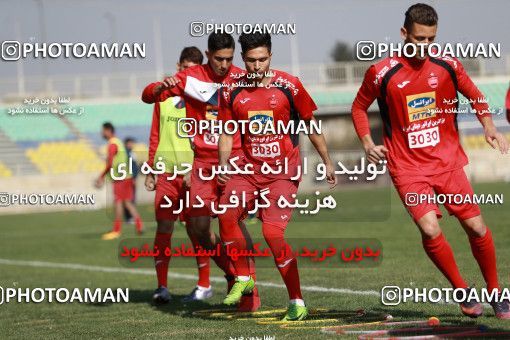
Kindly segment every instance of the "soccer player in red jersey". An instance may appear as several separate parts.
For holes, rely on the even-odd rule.
[[[292,208],[281,208],[276,204],[281,195],[291,202],[295,201],[292,195],[297,193],[299,181],[290,179],[297,176],[297,167],[301,165],[298,134],[283,133],[261,135],[250,131],[243,134],[242,143],[243,155],[237,163],[241,168],[248,163],[253,165],[254,175],[236,174],[232,175],[220,174],[217,180],[226,185],[219,204],[229,204],[231,195],[241,196],[246,194],[248,207],[255,201],[256,197],[254,192],[269,189],[267,196],[270,206],[259,210],[259,217],[262,221],[262,232],[274,256],[275,263],[287,288],[290,301],[288,311],[283,320],[291,321],[304,319],[308,313],[301,293],[297,262],[284,238],[284,233],[292,214]],[[318,108],[297,77],[278,70],[270,70],[271,52],[271,37],[268,33],[241,34],[239,39],[247,73],[240,81],[256,86],[235,86],[225,87],[220,105],[219,118],[222,122],[231,121],[272,121],[275,127],[280,121],[286,124],[292,120],[309,122],[315,119],[312,112]],[[247,213],[247,209],[240,206],[227,209],[225,213],[220,215],[220,234],[224,242],[241,251],[247,250],[247,242],[238,223]],[[236,271],[236,282],[225,299],[224,304],[233,304],[255,287],[255,280],[250,274],[247,258],[241,256],[234,263]],[[337,185],[333,166],[329,157],[324,136],[320,134],[309,134],[310,139],[326,166],[328,183],[332,186]],[[219,152],[219,164],[226,167],[234,145],[234,136],[222,133],[220,137]],[[264,162],[273,167],[284,163],[287,158],[289,173],[271,174],[263,174],[260,169]],[[284,252],[286,256],[280,256]]]
[[[234,39],[231,35],[223,33],[212,33],[208,38],[208,49],[206,53],[209,63],[189,68],[167,78],[162,82],[150,83],[143,91],[142,100],[147,103],[163,102],[168,98],[174,96],[184,97],[186,108],[186,117],[195,119],[197,123],[201,120],[216,120],[221,84],[227,82],[233,76],[243,73],[241,69],[232,64],[235,45]],[[204,207],[190,209],[188,226],[204,248],[213,249],[222,241],[211,229],[211,216],[215,216],[211,209],[212,203],[218,201],[221,188],[216,180],[205,180],[201,178],[200,171],[207,176],[211,174],[213,166],[218,164],[218,134],[206,132],[196,134],[193,138],[194,159],[191,180],[190,196],[192,200],[190,204],[195,205],[200,203],[196,197],[205,203]],[[225,273],[229,288],[234,284],[234,277],[235,273],[231,261],[223,250],[219,255],[212,257],[215,262]],[[260,305],[260,298],[256,289],[253,294],[245,296],[239,304],[239,311],[256,311]],[[235,150],[240,150],[240,141],[238,136],[233,146]],[[250,271],[255,274],[254,264],[251,260]]]
[[[155,160],[164,163],[166,172],[157,176],[151,173],[147,175],[145,182],[146,189],[150,191],[156,190],[155,201],[155,212],[157,227],[154,244],[160,252],[155,258],[155,264],[158,286],[153,295],[153,300],[158,303],[164,303],[169,302],[171,298],[167,286],[168,269],[170,257],[165,255],[164,249],[171,246],[171,239],[174,228],[174,223],[178,218],[184,221],[188,220],[187,211],[177,214],[173,212],[180,205],[179,200],[184,200],[186,193],[189,189],[190,174],[172,176],[174,166],[181,172],[184,163],[193,164],[193,152],[189,139],[177,136],[177,120],[186,116],[185,105],[182,97],[170,97],[163,102],[156,102],[154,106],[151,131],[150,135],[148,165],[154,168]],[[196,286],[189,295],[184,298],[183,302],[204,300],[212,296],[209,274],[210,270],[209,257],[205,256],[197,256],[198,281]],[[202,64],[203,58],[202,52],[195,46],[183,48],[177,66],[177,71],[182,71],[190,67]],[[189,228],[185,228],[194,246],[200,244]],[[173,207],[167,208],[161,208],[162,204],[166,203],[166,199],[170,199]]]
[[[106,177],[112,180],[114,198],[115,218],[113,225],[113,229],[109,232],[102,235],[102,240],[110,240],[118,238],[121,234],[123,207],[127,209],[135,219],[136,230],[138,234],[143,234],[143,224],[136,208],[132,201],[133,200],[134,190],[132,174],[127,174],[124,179],[119,179],[122,175],[119,171],[119,165],[123,165],[126,169],[129,161],[125,147],[121,140],[115,136],[115,130],[113,125],[109,122],[105,122],[102,127],[102,135],[104,139],[108,141],[107,156],[106,164],[105,168],[95,182],[95,186],[99,189],[103,185]]]
[[[473,189],[462,168],[469,162],[459,141],[456,117],[458,91],[473,102],[472,107],[484,129],[487,142],[502,153],[508,153],[508,142],[496,129],[486,102],[479,99],[484,97],[468,76],[459,60],[449,57],[434,58],[426,55],[411,58],[401,57],[387,58],[371,66],[368,70],[352,106],[352,116],[355,128],[370,161],[377,164],[386,158],[392,180],[409,213],[421,232],[423,246],[427,255],[448,280],[454,288],[469,290],[457,267],[451,247],[444,236],[438,223],[441,213],[434,201],[415,201],[419,195],[450,194],[473,195]],[[473,255],[478,263],[489,290],[500,290],[496,266],[496,257],[492,234],[483,219],[478,205],[465,202],[464,204],[445,204],[446,210],[458,219],[468,236]],[[430,44],[435,40],[438,19],[436,11],[426,4],[415,4],[407,10],[401,34],[407,44]],[[376,145],[372,139],[366,111],[376,98],[378,103],[383,124],[384,145]],[[477,317],[482,314],[482,304],[466,299],[460,305],[462,312],[471,317]],[[509,302],[493,302],[492,306],[498,319],[510,319]]]

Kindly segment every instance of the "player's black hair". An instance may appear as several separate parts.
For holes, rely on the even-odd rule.
[[[242,53],[245,54],[248,50],[253,49],[259,47],[267,47],[268,51],[271,52],[272,43],[271,42],[271,35],[268,33],[260,33],[252,33],[248,34],[242,33],[239,38],[239,42],[241,45]]]
[[[124,140],[124,144],[126,144],[130,142],[136,142],[135,138],[131,137],[126,137]]]
[[[404,28],[409,31],[414,23],[428,26],[432,26],[437,25],[438,21],[438,17],[437,13],[434,8],[426,4],[421,3],[417,3],[408,8],[405,14]]]
[[[234,39],[231,34],[223,33],[218,33],[214,32],[209,35],[208,40],[208,51],[211,52],[217,51],[223,49],[228,49],[230,48],[235,49],[235,43]]]
[[[203,55],[201,51],[196,47],[194,46],[190,46],[192,47],[185,47],[181,52],[179,60],[179,63],[182,63],[187,60],[187,61],[192,62],[199,65],[203,63],[204,56]]]
[[[102,127],[104,128],[102,129],[110,130],[113,134],[115,131],[115,129],[111,122],[105,122],[106,123],[103,123]]]

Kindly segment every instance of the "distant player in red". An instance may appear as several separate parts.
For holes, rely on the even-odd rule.
[[[408,211],[422,234],[423,246],[428,256],[449,281],[454,288],[470,289],[460,274],[451,248],[443,234],[438,222],[441,212],[435,202],[414,202],[417,194],[452,194],[473,195],[473,189],[462,168],[469,162],[459,141],[456,114],[451,112],[457,109],[455,101],[458,91],[475,103],[471,107],[476,110],[479,121],[483,125],[487,142],[494,148],[506,154],[508,150],[508,141],[496,130],[487,104],[478,100],[484,97],[468,76],[459,60],[450,57],[434,58],[427,56],[417,56],[413,58],[387,58],[369,67],[352,107],[352,115],[355,128],[370,161],[376,163],[386,159],[392,180]],[[478,204],[445,204],[446,209],[457,218],[468,235],[473,255],[478,263],[489,290],[500,289],[496,266],[496,256],[491,232],[483,220]],[[417,4],[410,7],[405,14],[405,21],[401,33],[406,43],[419,44],[429,44],[434,41],[437,29],[437,12],[427,4]],[[376,145],[372,139],[367,118],[367,109],[377,99],[383,124],[384,145]],[[463,313],[471,317],[477,317],[482,314],[482,305],[473,301],[464,301],[460,306]],[[491,304],[498,318],[509,319],[510,313],[508,301]]]
[[[220,200],[220,204],[228,204],[232,195],[240,197],[245,193],[249,206],[257,199],[254,192],[269,189],[268,199],[271,205],[258,211],[259,217],[262,221],[262,232],[274,256],[275,263],[287,288],[290,301],[288,311],[283,320],[289,321],[302,320],[308,315],[307,310],[301,294],[297,260],[289,251],[290,247],[284,239],[284,233],[292,214],[292,208],[280,208],[276,202],[282,195],[290,202],[294,201],[292,195],[297,193],[299,181],[290,179],[297,175],[296,170],[301,164],[298,134],[280,134],[258,135],[247,131],[242,138],[243,157],[237,163],[241,168],[248,163],[253,165],[254,175],[237,174],[229,176],[220,174],[218,180],[226,185]],[[256,75],[255,79],[250,79],[246,76],[239,80],[256,86],[235,87],[224,88],[219,114],[220,121],[259,121],[263,123],[270,121],[277,125],[279,121],[286,123],[292,120],[296,122],[301,120],[309,122],[315,119],[312,112],[318,108],[297,77],[278,70],[270,70],[271,52],[271,35],[256,33],[254,34],[242,34],[239,39],[242,49],[242,55],[248,75]],[[219,215],[221,236],[223,241],[242,251],[247,248],[247,242],[238,222],[246,215],[248,209],[239,206],[234,208],[228,208],[224,214]],[[234,264],[236,271],[236,282],[225,299],[224,304],[234,304],[245,294],[249,294],[255,286],[255,279],[251,277],[247,259],[241,256]],[[319,134],[310,134],[309,138],[327,167],[327,181],[332,186],[337,184],[333,166],[329,157],[324,136]],[[219,146],[219,164],[226,167],[233,148],[234,136],[227,134],[221,134]],[[261,166],[265,162],[274,167],[285,162],[287,158],[290,172],[271,175],[261,173]],[[286,252],[286,257],[279,257],[282,251]]]
[[[113,225],[113,229],[109,232],[102,235],[102,240],[110,240],[118,238],[121,234],[122,221],[123,217],[123,209],[126,208],[134,219],[137,233],[142,235],[143,229],[143,224],[136,208],[132,201],[133,200],[134,190],[132,174],[126,173],[124,179],[115,179],[121,178],[123,174],[119,170],[119,166],[127,171],[129,159],[124,145],[120,139],[115,136],[115,131],[114,127],[111,123],[107,122],[102,125],[102,135],[104,139],[108,141],[107,156],[106,164],[105,168],[95,182],[95,186],[99,188],[103,186],[105,178],[106,177],[112,180],[114,199],[115,219]]]
[[[208,49],[206,53],[209,63],[189,68],[178,73],[174,76],[166,78],[163,82],[150,83],[143,91],[142,100],[147,103],[163,102],[168,98],[174,96],[180,96],[184,98],[186,106],[186,118],[194,118],[197,122],[201,120],[216,120],[221,84],[229,81],[230,77],[240,74],[242,70],[232,64],[235,45],[232,35],[221,33],[212,33],[208,38]],[[194,208],[189,211],[189,227],[204,248],[215,249],[217,244],[221,243],[220,238],[211,229],[211,217],[215,215],[211,210],[211,203],[218,201],[221,189],[216,180],[203,180],[198,176],[201,169],[206,176],[210,174],[213,166],[218,164],[218,135],[207,132],[193,136],[194,159],[191,180],[190,196],[192,200],[191,205],[198,203],[197,196],[206,204],[203,208]],[[234,284],[234,269],[230,260],[224,251],[218,256],[214,256],[213,260],[225,273],[229,288]],[[244,311],[253,311],[259,308],[260,300],[257,289],[253,294],[244,298],[240,303],[239,310]],[[238,136],[234,145],[234,149],[240,150],[240,141]],[[254,263],[250,267],[253,275],[255,273]]]
[[[171,298],[167,286],[168,269],[170,258],[164,254],[163,250],[171,246],[171,239],[174,228],[174,223],[178,218],[186,222],[188,218],[187,210],[179,214],[172,213],[180,205],[179,200],[184,200],[186,193],[189,189],[190,175],[177,175],[174,180],[172,176],[174,166],[181,171],[184,163],[193,164],[193,152],[189,138],[177,136],[177,120],[186,116],[184,101],[182,97],[170,97],[163,102],[154,104],[152,124],[150,136],[148,165],[154,168],[155,162],[161,162],[165,164],[166,173],[156,176],[152,173],[147,175],[145,182],[146,189],[150,191],[156,190],[154,205],[157,227],[154,244],[160,251],[159,255],[155,257],[155,265],[158,283],[158,287],[153,294],[153,300],[158,303],[164,303],[169,302]],[[210,270],[209,257],[205,256],[197,256],[198,281],[196,286],[189,295],[184,298],[182,302],[188,302],[209,299],[213,294],[209,275]],[[177,70],[181,71],[193,66],[202,64],[203,58],[202,52],[195,46],[183,48],[177,66]],[[199,244],[191,230],[186,228],[194,247]],[[172,207],[166,208],[160,206],[166,203],[166,198],[172,200]]]

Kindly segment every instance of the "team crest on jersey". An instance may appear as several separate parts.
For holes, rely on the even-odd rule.
[[[428,78],[428,85],[432,88],[437,88],[438,84],[438,77],[433,74],[435,73],[431,73],[429,77]]]
[[[429,92],[411,95],[406,96],[407,108],[409,118],[409,122],[412,122],[420,120],[428,119],[436,116],[435,110],[436,108],[436,100],[435,91],[431,91],[433,92]]]
[[[271,110],[264,110],[250,111],[249,109],[248,114],[248,118],[250,122],[257,121],[261,122],[260,123],[261,129],[264,129],[265,125],[269,122],[273,123],[274,120],[273,115],[273,111]],[[254,125],[254,129],[259,129],[259,125],[255,126]]]

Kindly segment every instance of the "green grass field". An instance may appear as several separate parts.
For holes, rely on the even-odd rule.
[[[286,330],[276,325],[261,325],[252,320],[211,319],[192,315],[193,311],[209,308],[220,308],[226,286],[218,269],[212,264],[211,271],[215,296],[207,302],[185,305],[179,302],[181,297],[189,293],[195,284],[195,280],[187,276],[169,277],[169,288],[175,299],[168,305],[156,306],[151,303],[151,296],[156,284],[155,274],[148,268],[131,273],[118,264],[118,241],[100,241],[100,235],[110,227],[110,221],[105,211],[89,211],[0,216],[0,260],[43,261],[36,267],[26,262],[0,262],[0,287],[30,287],[105,288],[128,287],[130,291],[130,302],[126,304],[105,304],[53,303],[27,304],[9,303],[0,306],[0,338],[124,338],[169,337],[174,338],[221,339],[271,336],[293,338],[330,337],[315,329]],[[316,237],[331,238],[374,238],[381,241],[383,248],[383,260],[379,266],[370,268],[303,268],[300,273],[305,301],[309,307],[353,311],[360,308],[377,313],[389,313],[397,320],[421,320],[436,315],[442,322],[459,325],[482,324],[496,330],[510,330],[510,322],[497,320],[489,307],[485,309],[486,315],[474,321],[462,316],[456,304],[417,304],[409,303],[393,307],[383,306],[377,294],[362,294],[367,291],[379,291],[384,285],[397,285],[403,287],[447,287],[447,282],[428,259],[423,251],[419,234],[395,193],[385,194],[377,191],[359,190],[341,194],[359,209],[360,219],[368,207],[388,212],[389,218],[371,219],[367,222],[346,221],[342,216],[331,215],[324,219],[306,219],[296,216],[287,231],[287,237],[304,238]],[[486,223],[492,228],[497,249],[499,273],[502,285],[509,286],[510,251],[508,246],[510,211],[506,202],[503,206],[482,206]],[[442,220],[443,230],[454,250],[459,267],[465,279],[478,287],[484,287],[483,279],[472,256],[467,238],[454,218],[447,217]],[[285,289],[267,283],[283,284],[276,268],[266,266],[258,270],[261,297],[264,310],[286,308],[287,296]],[[507,183],[475,185],[475,191],[479,193],[502,193],[510,198],[510,188]],[[122,269],[118,272],[103,271],[93,267],[85,267],[80,269],[58,268],[61,263]],[[366,200],[379,194],[388,198],[380,207]],[[170,268],[170,273],[196,274],[195,268]],[[134,238],[134,226],[124,224],[124,238]],[[141,206],[141,211],[147,221],[152,217],[151,206]],[[149,240],[155,231],[155,223],[148,223],[146,236]],[[254,236],[260,236],[260,223],[249,227]],[[325,325],[359,322],[352,319],[342,319]],[[178,227],[174,237],[185,237],[184,229]]]

